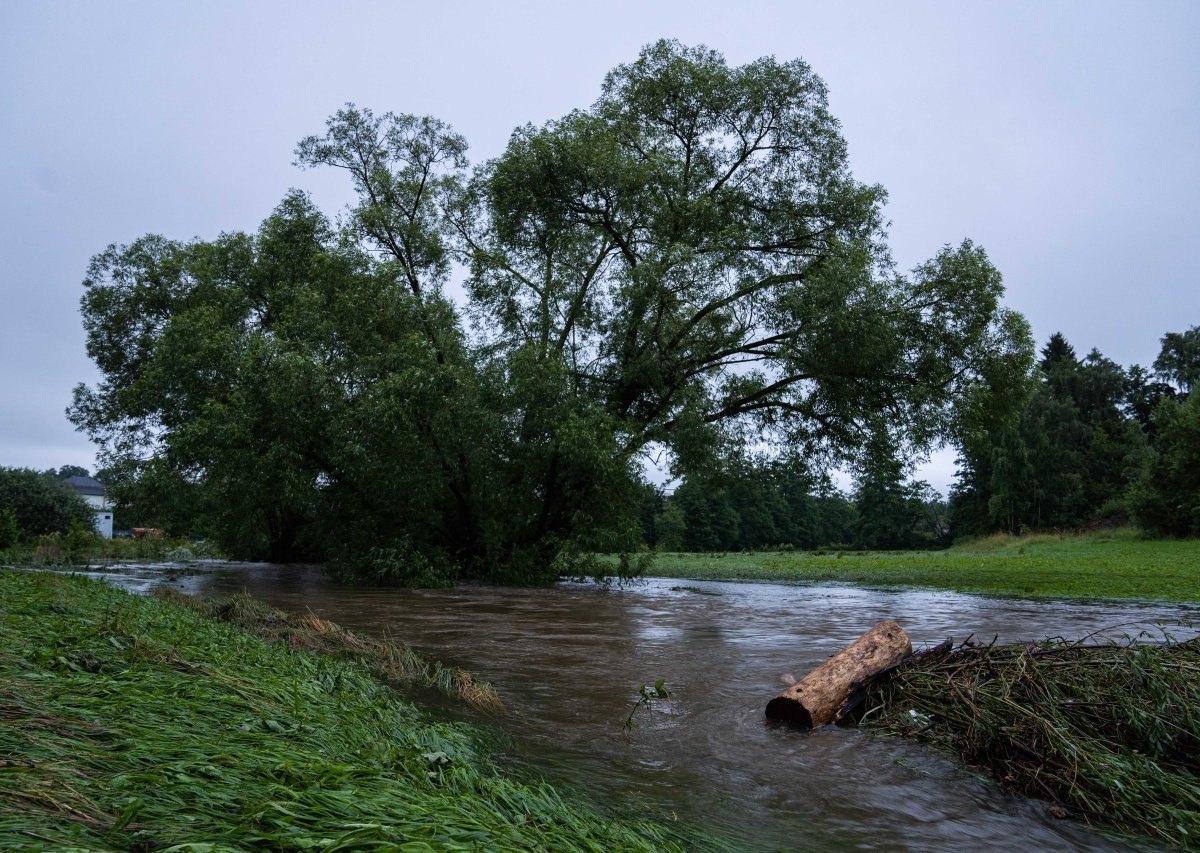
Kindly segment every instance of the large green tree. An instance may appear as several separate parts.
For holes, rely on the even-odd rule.
[[[1024,324],[999,306],[1001,279],[982,251],[968,243],[942,252],[908,276],[894,274],[882,239],[882,188],[860,184],[850,176],[839,125],[827,110],[825,87],[806,64],[765,59],[732,69],[714,52],[661,41],[609,75],[598,103],[545,127],[519,129],[503,156],[483,169],[474,187],[481,203],[462,227],[472,263],[472,303],[503,321],[490,330],[501,355],[531,349],[537,361],[567,366],[572,386],[616,419],[619,452],[634,454],[651,442],[665,442],[684,460],[741,431],[841,450],[859,445],[867,426],[879,424],[915,444],[950,435],[959,393],[1023,344]]]
[[[433,372],[425,330],[441,323],[449,347],[456,333],[448,304],[418,304],[392,274],[335,231],[302,195],[293,192],[254,235],[227,235],[211,242],[178,243],[151,236],[96,256],[85,284],[84,311],[90,351],[105,377],[99,388],[78,387],[71,417],[100,441],[117,477],[118,495],[140,495],[143,512],[157,502],[161,520],[185,532],[212,531],[234,554],[283,560],[332,556],[331,542],[383,541],[400,530],[418,532],[439,522],[437,469],[420,435],[454,392]]]
[[[612,435],[609,454],[625,459],[659,444],[673,451],[677,473],[713,467],[717,449],[737,440],[791,446],[836,457],[855,454],[866,436],[886,431],[905,450],[958,436],[969,389],[1020,385],[1027,371],[1027,331],[1021,318],[1000,308],[1001,279],[982,251],[969,243],[946,249],[907,276],[894,272],[881,228],[883,190],[852,179],[838,122],[828,112],[824,85],[804,63],[765,59],[734,69],[711,51],[661,41],[609,75],[598,103],[540,128],[521,128],[502,156],[478,172],[458,219],[471,271],[469,287],[475,311],[500,320],[487,327],[494,360],[561,376],[562,393],[598,409]],[[542,465],[525,469],[531,486],[552,492],[559,448],[549,438]]]
[[[632,549],[641,537],[641,457],[666,449],[677,473],[710,469],[730,445],[783,446],[827,460],[853,458],[867,436],[884,435],[903,452],[958,437],[981,395],[1021,385],[1029,365],[1028,331],[1021,317],[1000,307],[1001,278],[981,249],[966,241],[904,275],[893,269],[884,238],[881,188],[856,182],[822,82],[804,62],[767,59],[732,68],[715,52],[663,40],[609,74],[596,104],[541,127],[520,127],[500,157],[469,171],[463,140],[438,120],[346,107],[296,149],[299,164],[344,169],[359,196],[344,229],[336,232],[300,196],[291,196],[256,236],[228,235],[210,243],[178,244],[151,237],[96,259],[83,305],[90,349],[104,376],[97,389],[80,388],[72,414],[112,455],[199,486],[207,512],[240,550],[275,557],[363,552],[374,539],[386,555],[416,555],[469,576],[533,581],[587,568],[588,552]],[[466,305],[456,307],[443,294],[457,261],[466,273]]]

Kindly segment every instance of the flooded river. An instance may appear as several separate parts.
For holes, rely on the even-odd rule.
[[[989,598],[943,592],[844,586],[649,580],[619,589],[569,583],[545,590],[475,587],[430,591],[348,588],[328,583],[317,568],[252,564],[216,564],[182,574],[154,568],[128,568],[103,576],[139,592],[159,582],[191,594],[214,596],[243,590],[282,609],[313,612],[364,633],[387,634],[495,685],[510,711],[498,724],[512,735],[522,758],[595,797],[652,809],[758,849],[821,850],[1118,850],[1130,848],[1072,822],[1052,819],[1043,804],[1003,793],[993,784],[917,743],[832,727],[804,733],[764,723],[763,707],[782,688],[781,673],[802,675],[883,618],[896,619],[919,646],[969,634],[1010,641],[1059,636],[1073,639],[1116,626],[1133,634],[1143,626],[1200,624],[1200,607],[1046,602]],[[641,685],[664,679],[672,699],[639,710],[628,734],[622,728]]]

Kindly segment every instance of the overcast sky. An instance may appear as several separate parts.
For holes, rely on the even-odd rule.
[[[94,465],[94,449],[63,417],[75,383],[95,381],[79,319],[80,282],[92,254],[151,232],[182,239],[255,228],[291,186],[306,189],[331,213],[351,196],[341,174],[301,171],[292,166],[294,144],[348,100],[375,110],[437,115],[468,138],[474,162],[498,155],[514,126],[544,122],[595,100],[605,72],[661,36],[707,44],[736,65],[764,55],[806,59],[829,85],[832,111],[842,121],[856,178],[887,187],[894,257],[907,269],[968,236],[984,246],[1006,279],[1007,304],[1028,316],[1039,344],[1060,329],[1082,354],[1094,347],[1124,365],[1153,361],[1161,335],[1200,323],[1200,2],[960,2],[604,2],[600,3],[202,2],[0,2],[0,466]],[[954,474],[950,455],[942,454],[924,474],[942,490]]]

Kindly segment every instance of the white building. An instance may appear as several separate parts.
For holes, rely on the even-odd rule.
[[[79,476],[71,476],[65,480],[65,484],[84,499],[94,511],[94,522],[97,532],[104,538],[111,539],[113,535],[113,514],[111,508],[111,504],[106,495],[106,490],[103,484],[91,477]]]

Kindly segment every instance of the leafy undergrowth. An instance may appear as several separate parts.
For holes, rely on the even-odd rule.
[[[480,732],[465,725],[433,722],[357,664],[269,642],[171,603],[138,597],[77,577],[0,570],[0,849],[174,850],[525,849],[597,850],[678,849],[679,843],[661,825],[638,819],[614,819],[591,804],[562,796],[544,782],[516,778],[491,764]]]
[[[964,543],[942,552],[774,552],[707,554],[666,553],[658,555],[648,574],[670,578],[811,582],[830,581],[868,584],[922,586],[978,593],[1030,597],[1121,598],[1200,602],[1200,540],[1145,540],[1132,531],[1118,531],[1078,535],[1039,534],[1025,537],[996,536]]]
[[[1052,639],[1038,644],[1001,646],[965,644],[913,656],[870,686],[862,719],[873,727],[935,743],[958,754],[966,763],[986,769],[1010,788],[1053,802],[1052,813],[1188,846],[1200,845],[1200,639],[1179,643],[1111,642],[1095,646]]]

